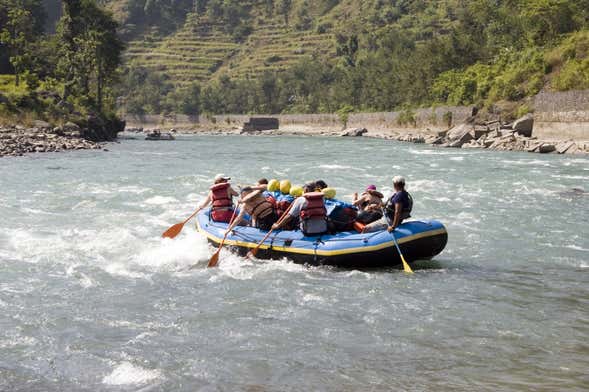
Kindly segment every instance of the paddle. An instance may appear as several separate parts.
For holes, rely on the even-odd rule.
[[[402,253],[394,234],[394,230],[390,232],[393,239],[393,241],[397,249],[403,264],[404,272],[408,273],[413,274],[413,272],[411,268],[407,262],[406,261]],[[383,217],[384,215],[386,222],[387,220],[387,224],[391,224],[390,223],[383,207],[382,211]]]
[[[229,231],[227,231],[224,236],[217,250],[212,256],[210,259],[207,267],[209,268],[217,266],[220,252],[224,245],[226,239],[229,233]],[[231,225],[235,216],[237,209],[237,205],[234,209],[229,225]]]
[[[258,251],[261,246],[267,239],[270,236],[274,229],[271,229],[256,247],[248,252],[246,256],[246,258],[256,257],[256,255]],[[284,213],[277,223],[280,225],[286,218],[291,209],[294,204],[294,200]]]
[[[404,269],[404,272],[408,273],[413,274],[413,272],[411,268],[407,262],[406,261],[402,253],[395,237],[394,232],[391,232],[391,233],[393,240],[394,243],[398,251],[402,261]]]
[[[198,208],[190,217],[183,222],[182,223],[178,223],[172,226],[162,234],[163,239],[164,238],[170,238],[172,239],[176,237],[182,230],[185,224],[195,216],[201,209],[202,208]]]

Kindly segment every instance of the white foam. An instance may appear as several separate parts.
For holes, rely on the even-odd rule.
[[[328,164],[324,165],[320,165],[319,167],[320,169],[333,170],[338,170],[353,169],[353,167],[344,165],[332,164]]]
[[[103,378],[103,383],[109,385],[124,385],[143,384],[164,378],[160,370],[150,370],[134,365],[129,362],[123,362],[116,367],[112,372],[112,373]]]
[[[168,204],[178,202],[178,199],[171,197],[159,196],[155,196],[145,200],[146,205],[147,204],[158,205]]]

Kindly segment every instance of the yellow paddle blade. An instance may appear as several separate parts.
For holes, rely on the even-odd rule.
[[[167,238],[174,238],[182,231],[184,224],[185,223],[179,223],[172,226],[162,234],[162,237]]]
[[[400,254],[404,269],[404,272],[408,273],[413,274],[413,271],[409,265],[404,258],[402,254]]]

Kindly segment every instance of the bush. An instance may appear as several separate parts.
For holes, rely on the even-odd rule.
[[[416,120],[416,116],[414,112],[410,109],[406,108],[401,111],[397,119],[397,124],[401,126],[405,126],[410,125],[414,127],[417,125]]]

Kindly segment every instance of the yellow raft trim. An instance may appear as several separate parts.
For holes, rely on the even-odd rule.
[[[394,247],[394,242],[391,240],[390,242],[386,242],[376,245],[336,250],[319,250],[277,246],[261,245],[259,249],[270,249],[283,252],[310,255],[327,256],[325,257],[376,251],[390,247]],[[438,229],[430,231],[416,234],[402,238],[397,241],[399,245],[423,238],[431,237],[447,233],[446,229]],[[254,243],[225,239],[225,245],[230,245],[249,248],[256,248],[258,244]],[[206,237],[218,244],[221,243],[222,239],[211,234],[203,229],[197,220],[197,230]]]

